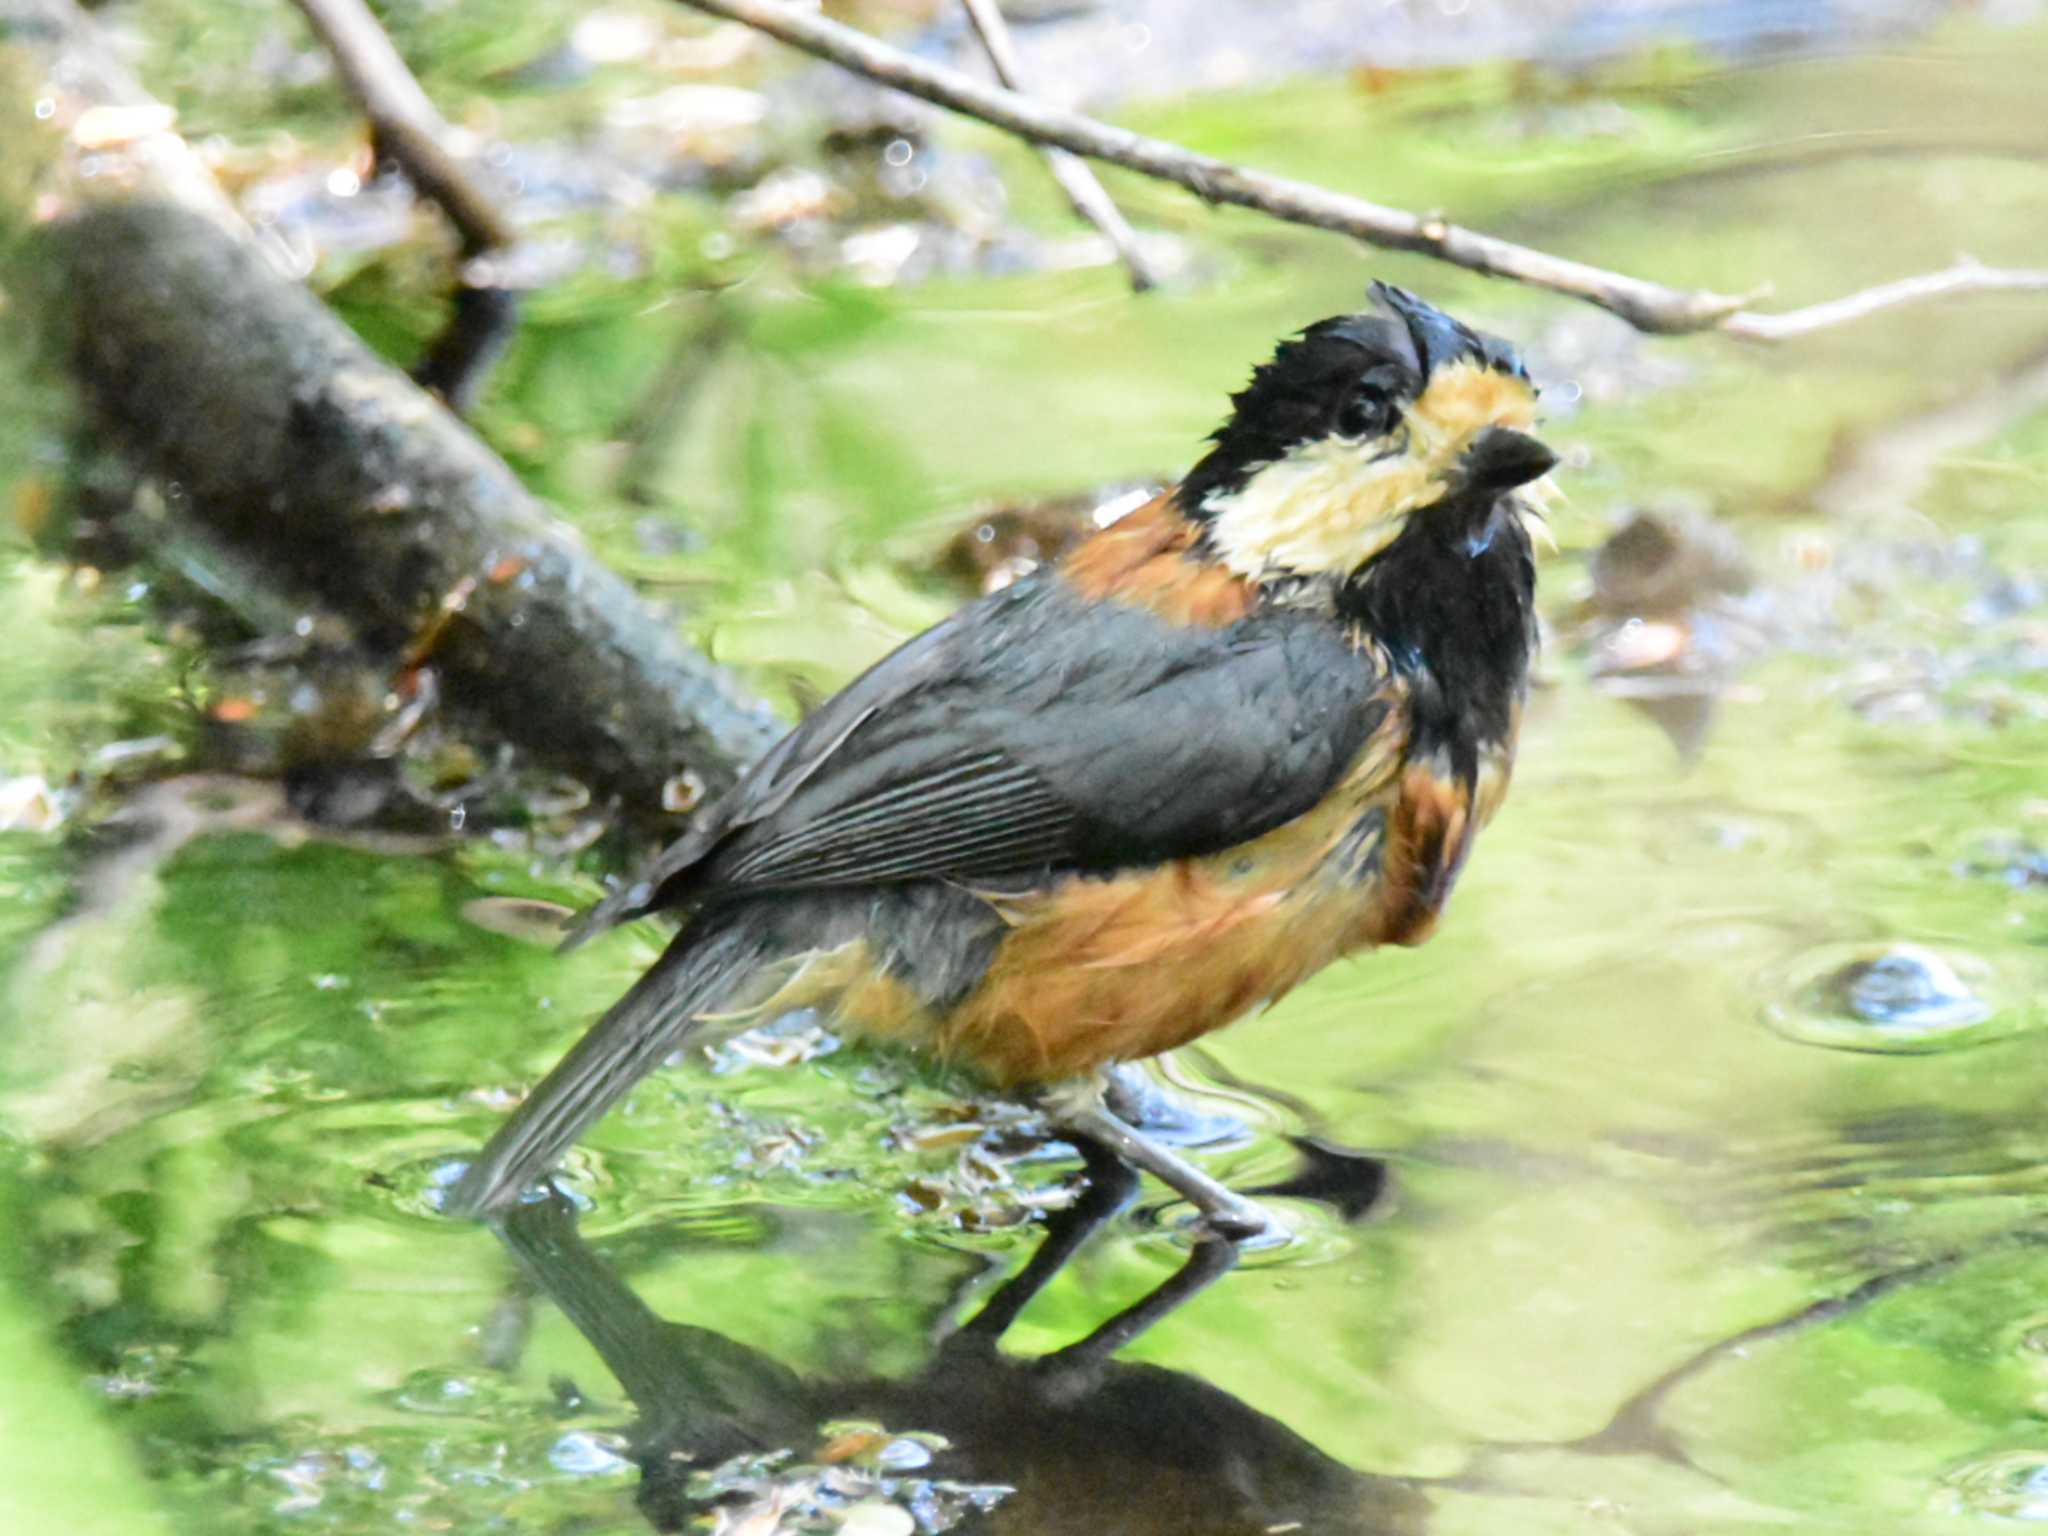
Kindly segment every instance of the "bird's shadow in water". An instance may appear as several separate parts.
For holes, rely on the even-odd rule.
[[[1441,1496],[1541,1499],[1523,1455],[1661,1464],[1680,1477],[1668,1493],[1725,1499],[1736,1490],[1691,1455],[1663,1417],[1672,1396],[1708,1369],[1855,1314],[1903,1289],[1936,1282],[1973,1257],[2001,1248],[2048,1246],[2048,1237],[2028,1225],[1873,1275],[1847,1289],[1715,1341],[1620,1399],[1604,1425],[1571,1441],[1477,1443],[1460,1472],[1441,1478],[1385,1478],[1346,1467],[1283,1424],[1194,1375],[1115,1359],[1116,1353],[1231,1269],[1236,1251],[1218,1239],[1199,1241],[1179,1271],[1076,1343],[1032,1359],[999,1353],[998,1343],[1034,1298],[1134,1193],[1137,1178],[1111,1157],[1084,1147],[1089,1177],[1082,1199],[1048,1221],[1046,1238],[1029,1262],[907,1377],[809,1380],[758,1350],[710,1330],[659,1319],[578,1235],[575,1207],[558,1194],[516,1207],[497,1228],[528,1277],[594,1346],[639,1411],[629,1442],[642,1476],[637,1503],[657,1530],[710,1528],[721,1536],[769,1536],[792,1530],[856,1528],[849,1507],[874,1503],[861,1531],[976,1531],[998,1536],[1276,1536],[1407,1536],[1424,1531]],[[1340,1157],[1346,1183],[1357,1182],[1356,1157]],[[914,1467],[890,1454],[907,1448],[919,1458]]]
[[[775,1512],[820,1497],[843,1504],[879,1497],[906,1511],[875,1529],[941,1529],[958,1517],[964,1530],[1056,1536],[1064,1532],[1236,1536],[1286,1531],[1377,1535],[1421,1530],[1428,1503],[1416,1485],[1349,1469],[1279,1422],[1192,1374],[1113,1359],[1115,1353],[1232,1268],[1236,1252],[1221,1240],[1199,1241],[1176,1274],[1077,1342],[1033,1359],[1001,1354],[997,1343],[1033,1298],[1132,1194],[1136,1179],[1112,1160],[1093,1158],[1084,1198],[1053,1218],[1035,1256],[907,1378],[809,1381],[766,1354],[706,1329],[659,1319],[579,1237],[574,1208],[559,1196],[515,1207],[498,1232],[527,1274],[591,1343],[637,1407],[630,1452],[642,1475],[637,1503],[657,1530],[684,1530],[713,1512],[717,1531],[786,1530]],[[827,1431],[837,1420],[937,1436],[927,1467],[864,1478],[851,1462],[830,1466],[861,1438]]]

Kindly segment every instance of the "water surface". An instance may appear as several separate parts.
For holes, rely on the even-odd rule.
[[[1282,1196],[1293,1242],[1252,1256],[1085,1379],[1051,1380],[932,1342],[1027,1260],[1077,1171],[1061,1151],[1027,1155],[1016,1117],[804,1038],[658,1075],[589,1138],[568,1169],[581,1238],[544,1227],[525,1253],[434,1214],[435,1182],[657,949],[651,926],[563,959],[477,921],[481,898],[590,899],[595,872],[510,839],[398,849],[310,834],[255,785],[181,782],[122,849],[57,828],[0,833],[6,1101],[8,1476],[37,1518],[216,1531],[635,1530],[634,1408],[725,1471],[676,1495],[731,1499],[697,1529],[1265,1530],[1516,1532],[1973,1531],[2048,1517],[2048,876],[2047,306],[2023,294],[1923,308],[1777,351],[1639,337],[1583,308],[1267,226],[1116,178],[1138,215],[1190,241],[1196,270],[1138,303],[1108,270],[946,276],[879,290],[739,254],[725,342],[633,498],[606,441],[700,315],[661,268],[542,295],[479,421],[605,552],[677,604],[692,633],[782,701],[831,687],[957,599],[927,575],[935,550],[985,503],[1175,472],[1274,335],[1344,307],[1378,274],[1527,342],[1569,470],[1541,583],[1552,635],[1512,794],[1431,945],[1342,966],[1170,1068],[1177,1093],[1225,1121],[1207,1164],[1243,1188],[1289,1182],[1306,1166],[1294,1138],[1386,1160],[1388,1186],[1365,1219]],[[1806,301],[1950,259],[2039,262],[2048,29],[1981,16],[1894,40],[1739,64],[1675,51],[1554,75],[1489,66],[1127,108],[1139,126],[1649,275]],[[0,779],[121,781],[104,748],[164,733],[195,761],[190,644],[126,578],[87,580],[15,539],[0,552]],[[1640,507],[1724,522],[1753,573],[1694,761],[1595,662],[1625,617],[1586,617],[1590,551]],[[1003,1339],[1013,1360],[1060,1350],[1168,1278],[1189,1256],[1183,1213],[1148,1191],[1048,1283]],[[19,521],[63,471],[54,398],[9,360],[5,440]],[[396,349],[419,330],[432,279],[385,263],[324,274],[365,333]],[[996,157],[1028,228],[1062,228],[1023,156],[966,130],[948,152]],[[51,1469],[91,1461],[96,1493],[46,1489]]]

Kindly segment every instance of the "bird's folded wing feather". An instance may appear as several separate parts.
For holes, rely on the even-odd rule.
[[[970,882],[1020,874],[1095,871],[1219,851],[1310,810],[1349,766],[1391,710],[1389,677],[1333,620],[1299,612],[1254,617],[1223,629],[1174,625],[1136,607],[1083,600],[1050,573],[979,601],[883,660],[795,730],[634,883],[592,913],[587,932],[659,907],[733,894],[941,878]]]

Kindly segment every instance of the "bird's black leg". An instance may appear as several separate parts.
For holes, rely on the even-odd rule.
[[[1208,1235],[1198,1242],[1184,1264],[1161,1285],[1078,1341],[1039,1358],[1033,1365],[1049,1381],[1070,1378],[1080,1383],[1094,1380],[1097,1371],[1109,1358],[1227,1272],[1236,1264],[1238,1255],[1233,1241]]]
[[[1052,1090],[1041,1101],[1058,1128],[1086,1139],[1111,1152],[1128,1165],[1156,1177],[1194,1205],[1211,1231],[1230,1242],[1246,1241],[1278,1228],[1278,1222],[1255,1202],[1235,1192],[1172,1151],[1138,1132],[1103,1106],[1101,1085],[1093,1081]]]
[[[1051,1279],[1071,1260],[1085,1242],[1133,1196],[1138,1183],[1137,1175],[1117,1157],[1092,1145],[1080,1149],[1086,1166],[1086,1189],[1073,1205],[1048,1217],[1045,1237],[1026,1265],[1002,1285],[978,1312],[945,1342],[951,1347],[958,1341],[993,1345]]]

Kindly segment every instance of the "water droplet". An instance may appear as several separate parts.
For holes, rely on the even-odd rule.
[[[582,1431],[572,1431],[561,1436],[549,1450],[549,1460],[559,1470],[576,1475],[603,1475],[631,1469],[631,1464],[623,1454],[625,1442],[620,1436]]]
[[[1908,1024],[1923,1028],[1947,1029],[1978,1022],[1989,1015],[1989,1006],[1967,987],[1951,963],[1937,952],[1914,945],[1900,945],[1869,958],[1851,961],[1826,978],[1826,986],[1846,1012],[1867,1022],[1880,1025]]]
[[[436,1156],[378,1169],[372,1182],[365,1186],[382,1199],[386,1208],[413,1217],[439,1222],[445,1219],[445,1203],[449,1192],[467,1168],[467,1158]]]
[[[389,1395],[389,1400],[397,1407],[417,1413],[439,1416],[474,1413],[486,1405],[475,1383],[455,1373],[431,1369],[421,1369],[410,1374],[403,1383]]]
[[[1830,945],[1806,953],[1766,983],[1775,1000],[1764,1009],[1768,1024],[1789,1039],[1837,1049],[1886,1053],[1925,1053],[1979,1045],[2034,1023],[2034,1010],[2001,995],[1993,968],[1974,954],[1904,943]]]
[[[2016,1451],[1989,1457],[1954,1470],[1944,1480],[1954,1512],[1978,1514],[2013,1520],[2048,1521],[2048,1456],[2038,1451]]]
[[[887,1442],[876,1455],[876,1465],[891,1471],[913,1470],[931,1465],[933,1449],[916,1438],[899,1436]]]

